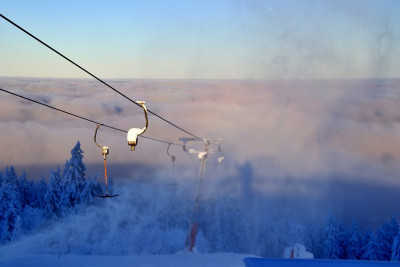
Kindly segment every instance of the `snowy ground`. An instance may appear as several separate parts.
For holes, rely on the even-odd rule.
[[[246,267],[375,267],[396,266],[400,266],[400,262],[394,262],[364,261],[342,260],[335,260],[313,259],[275,259],[253,258],[245,258],[244,263],[245,261]]]
[[[120,256],[109,256],[87,255],[63,255],[59,256],[55,255],[36,255],[28,256],[8,257],[0,258],[0,266],[5,267],[20,267],[27,266],[34,267],[38,266],[43,267],[65,267],[69,266],[78,267],[95,267],[125,266],[150,267],[158,266],[171,267],[187,266],[196,267],[222,267],[226,266],[233,267],[238,266],[243,267],[244,265],[243,259],[249,255],[226,253],[205,254],[183,253],[182,254],[164,255]]]
[[[128,266],[145,267],[163,266],[164,267],[178,267],[182,266],[199,267],[228,267],[245,266],[244,259],[247,267],[267,267],[271,266],[276,267],[308,267],[312,266],[333,267],[367,267],[390,266],[400,266],[398,262],[349,261],[341,260],[313,260],[291,259],[279,259],[251,258],[247,255],[228,253],[200,254],[189,253],[183,253],[171,255],[153,255],[131,256],[111,256],[89,255],[38,255],[11,257],[4,257],[0,258],[0,266],[5,267],[22,267],[26,266],[33,267],[39,266],[42,267],[65,267],[69,266],[78,267]]]

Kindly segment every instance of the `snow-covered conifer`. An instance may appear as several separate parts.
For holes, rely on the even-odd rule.
[[[354,218],[350,229],[348,233],[348,238],[346,250],[346,258],[352,260],[356,260],[360,259],[361,250],[362,244],[362,240],[361,233],[358,226],[357,222],[358,221]]]
[[[18,185],[19,189],[20,198],[22,209],[26,206],[28,202],[30,186],[28,180],[27,182],[26,173],[24,172],[19,179]]]
[[[217,200],[214,210],[213,208],[214,213],[210,215],[212,219],[210,223],[210,228],[213,230],[209,233],[210,237],[210,241],[213,251],[229,251],[228,245],[229,247],[230,230],[232,221],[231,220],[231,214],[230,207],[228,207],[229,202],[226,197],[222,197],[218,202]]]
[[[61,177],[60,168],[58,167],[56,171],[51,171],[49,183],[44,197],[45,201],[45,211],[48,217],[52,217],[53,215],[60,216],[60,215],[62,211],[62,203],[61,196],[62,192],[61,181]]]
[[[32,201],[32,207],[44,210],[45,208],[46,203],[45,200],[45,195],[47,191],[47,183],[44,177],[43,176],[40,180],[35,183],[34,184],[34,195]]]
[[[384,249],[378,238],[377,234],[370,231],[368,231],[368,235],[366,239],[368,239],[368,242],[364,246],[362,250],[363,252],[361,256],[362,261],[363,260],[369,260],[382,261],[385,259],[384,254]]]
[[[34,201],[36,193],[36,189],[35,184],[33,180],[34,179],[29,179],[31,180],[27,180],[26,187],[26,192],[25,202],[26,200],[25,207],[28,206],[34,207]]]
[[[80,142],[78,141],[74,148],[71,151],[71,156],[70,160],[66,162],[63,174],[63,184],[65,192],[63,196],[64,201],[67,206],[74,206],[79,203],[80,199],[81,199],[81,195],[86,185],[85,172],[86,168],[83,162],[83,152],[80,147]]]
[[[390,222],[388,223],[385,222],[378,230],[377,233],[378,240],[382,247],[382,251],[384,260],[389,261],[391,260],[393,241],[398,232],[399,228],[398,224],[395,218],[392,218]]]
[[[322,230],[313,223],[310,223],[305,226],[305,232],[304,245],[306,246],[307,250],[313,253],[315,258],[321,258],[320,246],[320,242],[319,237],[321,236],[320,231]]]
[[[339,257],[343,254],[342,249],[339,243],[339,236],[338,227],[336,223],[336,220],[332,214],[331,213],[328,217],[325,227],[325,228],[322,234],[322,257],[326,259],[339,259]]]
[[[346,259],[347,255],[346,255],[347,253],[346,252],[348,244],[348,232],[347,232],[343,222],[338,226],[338,244],[339,242],[340,250],[339,259]]]
[[[103,194],[101,186],[97,181],[95,176],[95,178],[93,179],[86,179],[85,187],[83,189],[82,193],[81,193],[79,202],[83,204],[90,203],[92,202],[94,197],[97,195],[101,195]]]
[[[400,261],[400,229],[394,239],[392,247],[392,250],[391,261]]]
[[[3,182],[0,188],[0,243],[4,244],[5,243],[12,241],[20,237],[22,231],[21,214],[22,210],[18,186],[18,178],[13,166],[11,166],[6,168],[6,171],[3,178]]]

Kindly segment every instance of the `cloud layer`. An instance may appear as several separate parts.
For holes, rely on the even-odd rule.
[[[400,186],[398,178],[400,154],[400,146],[397,140],[400,133],[400,116],[396,108],[400,101],[400,80],[328,80],[306,81],[144,80],[110,80],[111,84],[134,100],[145,100],[149,109],[197,135],[207,138],[224,138],[222,150],[226,157],[222,165],[215,163],[221,154],[216,146],[211,146],[215,153],[210,155],[207,170],[207,178],[214,181],[222,181],[229,176],[238,177],[239,167],[249,165],[254,176],[249,186],[261,194],[273,194],[293,197],[313,195],[313,202],[327,201],[327,192],[339,192],[343,184],[357,184],[368,188],[373,187]],[[49,174],[49,168],[62,167],[75,143],[79,140],[85,153],[84,161],[89,166],[89,175],[101,175],[102,154],[93,141],[95,125],[3,93],[0,99],[0,128],[2,133],[0,158],[1,168],[13,164],[19,172],[33,170],[34,180]],[[79,80],[0,78],[1,88],[11,91],[100,122],[126,130],[132,127],[144,127],[143,111],[135,105],[99,84],[89,80]],[[98,143],[111,147],[108,161],[109,173],[117,180],[150,176],[149,169],[167,172],[171,176],[172,162],[167,153],[167,144],[141,138],[136,150],[132,152],[127,145],[126,134],[101,127],[98,133]],[[175,177],[198,175],[199,163],[193,154],[191,159],[180,146],[171,146],[170,153],[176,156]],[[150,114],[147,136],[178,143],[178,138],[187,135]],[[215,191],[222,192],[224,187],[216,183]],[[201,143],[190,146],[198,150],[203,149]],[[390,209],[387,216],[392,216],[396,209]],[[243,187],[243,183],[237,183],[238,188]],[[335,193],[335,199],[341,195]],[[330,187],[334,183],[336,189]]]
[[[276,171],[284,174],[357,171],[357,166],[367,165],[371,168],[396,172],[400,149],[397,141],[400,117],[396,109],[400,98],[398,80],[305,81],[219,81],[128,80],[109,82],[134,100],[145,100],[149,109],[197,135],[207,138],[224,138],[223,148],[232,160],[239,163],[273,160]],[[45,164],[59,164],[64,161],[75,142],[80,139],[84,150],[86,163],[98,163],[100,150],[92,143],[95,125],[21,99],[2,93],[0,110],[2,135],[6,137],[0,140],[4,153],[0,154],[2,164],[28,165]],[[88,80],[46,80],[1,78],[3,88],[88,118],[126,130],[132,127],[144,127],[144,113],[135,105],[99,84]],[[136,152],[129,152],[125,134],[102,127],[99,131],[98,141],[110,147],[110,161],[121,163],[166,164],[166,145],[141,138]],[[179,136],[188,136],[150,114],[148,136],[177,143]],[[182,154],[182,149],[173,146],[170,152]]]

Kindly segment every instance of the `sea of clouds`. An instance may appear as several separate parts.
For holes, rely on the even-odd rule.
[[[206,172],[206,182],[213,185],[214,194],[228,194],[233,190],[250,190],[256,195],[268,195],[275,206],[274,213],[313,218],[332,210],[338,217],[348,220],[354,217],[380,221],[399,214],[398,202],[400,145],[397,141],[400,131],[400,118],[397,108],[400,98],[400,81],[393,79],[371,80],[299,80],[276,81],[210,80],[109,80],[110,84],[134,100],[145,100],[148,109],[199,136],[206,138],[223,138],[221,154],[215,145],[210,148],[216,153],[209,155]],[[84,161],[88,168],[88,175],[102,177],[102,154],[93,141],[95,125],[1,92],[0,101],[0,128],[2,132],[0,160],[2,169],[9,165],[15,165],[19,174],[26,170],[29,178],[38,179],[42,176],[48,177],[50,170],[63,165],[75,143],[79,140],[84,151]],[[10,78],[0,78],[1,88],[8,90],[96,121],[126,130],[132,127],[144,127],[143,110],[94,80]],[[108,171],[115,181],[130,179],[150,180],[157,176],[170,176],[172,171],[172,160],[167,154],[167,144],[139,137],[139,144],[134,152],[130,151],[124,133],[101,127],[97,139],[100,144],[109,146]],[[201,162],[184,152],[181,146],[171,146],[169,153],[176,156],[174,176],[176,180],[197,177]],[[179,137],[189,136],[154,116],[150,115],[147,136],[177,143]],[[202,143],[189,145],[198,150],[204,149]],[[225,158],[222,165],[217,163],[217,158],[224,154]]]

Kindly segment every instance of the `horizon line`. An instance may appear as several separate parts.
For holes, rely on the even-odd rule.
[[[343,81],[366,80],[400,80],[400,77],[359,77],[337,78],[123,78],[101,78],[105,80],[118,81],[127,80],[132,81],[139,80],[137,81],[144,80],[172,81]],[[0,75],[0,79],[33,79],[40,80],[38,79],[51,80],[76,80],[85,81],[90,80],[97,81],[90,77],[85,78],[71,77],[48,77],[26,76],[6,76]]]

